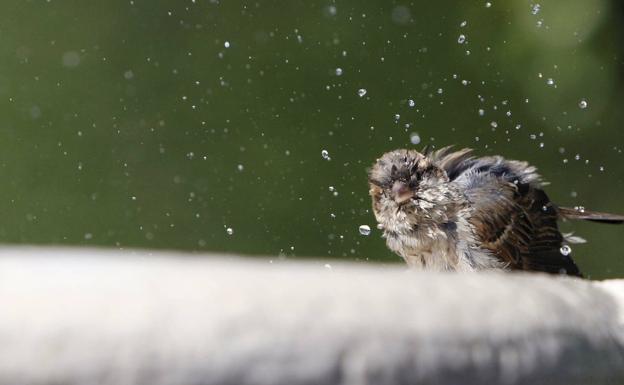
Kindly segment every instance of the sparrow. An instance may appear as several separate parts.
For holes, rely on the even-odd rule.
[[[418,269],[441,271],[524,270],[583,277],[573,260],[567,243],[580,243],[584,239],[559,232],[557,221],[561,219],[577,219],[608,223],[624,223],[624,216],[575,208],[561,207],[551,202],[543,189],[546,184],[538,173],[536,168],[523,161],[508,160],[500,156],[476,157],[471,149],[455,150],[450,146],[434,151],[427,148],[421,152],[405,149],[388,152],[381,156],[368,171],[368,178],[373,212],[389,248],[404,259],[408,266]]]

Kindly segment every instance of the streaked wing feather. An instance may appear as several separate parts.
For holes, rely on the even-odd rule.
[[[439,150],[431,152],[428,156],[437,166],[445,170],[450,180],[454,180],[458,176],[474,164],[475,160],[472,149],[464,148],[453,152],[453,146],[448,146]]]
[[[493,177],[488,185],[468,192],[475,208],[471,221],[482,247],[490,251],[513,269],[540,271],[550,273],[562,273],[581,277],[580,271],[569,255],[563,255],[560,250],[564,239],[557,227],[557,213],[544,192],[540,189],[529,186],[517,186]]]

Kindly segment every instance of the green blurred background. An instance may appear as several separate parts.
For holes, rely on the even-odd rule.
[[[454,144],[473,147],[481,154],[499,154],[532,162],[551,183],[547,192],[559,204],[623,213],[624,166],[622,122],[624,115],[624,5],[620,0],[496,1],[284,1],[148,0],[87,2],[75,0],[8,0],[0,17],[2,68],[0,75],[0,172],[4,181],[0,190],[0,241],[6,244],[50,244],[171,249],[277,255],[284,258],[319,257],[367,261],[400,262],[385,246],[370,211],[365,170],[382,152],[399,147]],[[590,243],[573,247],[580,267],[593,278],[624,276],[624,255],[616,240],[624,238],[624,227],[570,222],[563,227],[587,238]],[[360,235],[357,228],[364,223],[374,229],[369,236]],[[332,160],[323,159],[320,151],[327,150]]]

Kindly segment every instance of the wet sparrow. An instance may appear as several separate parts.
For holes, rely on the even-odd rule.
[[[624,216],[560,207],[551,202],[542,189],[544,185],[535,168],[524,162],[505,159],[499,156],[475,157],[470,149],[454,151],[449,146],[436,151],[395,150],[384,154],[369,171],[369,181],[374,213],[390,249],[402,257],[410,267],[433,270],[472,271],[490,269],[530,270],[581,276],[580,271],[570,256],[570,249],[564,242],[574,243],[583,239],[560,234],[557,224],[558,219],[580,219],[609,223],[623,223]]]

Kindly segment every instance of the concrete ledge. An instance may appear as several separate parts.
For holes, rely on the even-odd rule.
[[[0,384],[106,384],[231,384],[286,385],[309,384],[591,384],[624,383],[624,281],[593,282],[533,274],[433,274],[406,272],[402,267],[333,263],[330,269],[321,262],[269,263],[268,259],[247,259],[213,255],[203,258],[165,253],[126,252],[73,249],[22,248],[0,250]]]

